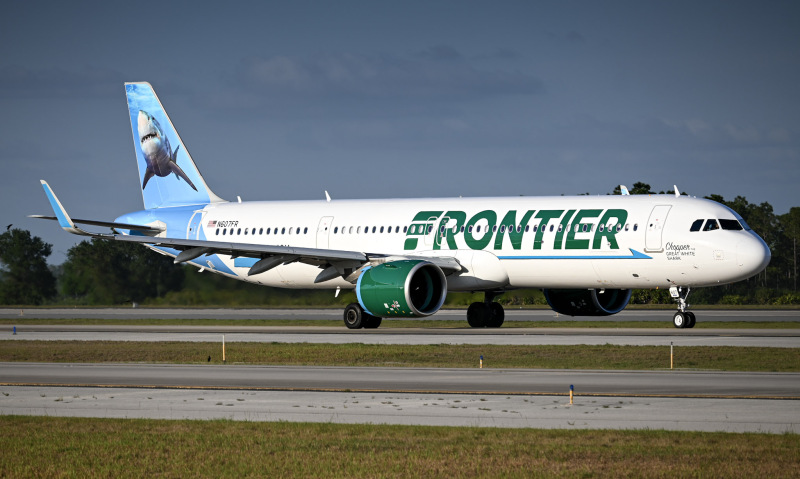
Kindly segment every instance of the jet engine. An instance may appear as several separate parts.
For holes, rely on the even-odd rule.
[[[548,303],[553,310],[561,314],[572,316],[606,316],[618,313],[626,307],[633,291],[629,289],[607,289],[603,290],[591,289],[545,289],[543,292]]]
[[[441,269],[432,263],[420,260],[400,260],[385,263],[364,269],[358,279],[355,289],[359,303],[366,313],[379,317],[420,317],[432,315],[440,309],[444,302],[447,292],[447,282]]]

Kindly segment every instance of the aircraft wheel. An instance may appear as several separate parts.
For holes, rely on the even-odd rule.
[[[344,313],[344,322],[348,329],[359,329],[364,327],[364,318],[365,314],[362,307],[357,303],[351,303],[345,308]]]
[[[687,317],[687,321],[686,328],[692,328],[695,326],[696,322],[696,318],[694,313],[692,312],[686,312],[685,314]]]
[[[674,314],[673,319],[673,323],[676,328],[678,328],[682,329],[686,327],[687,321],[686,315],[682,312],[679,311]]]
[[[362,321],[363,327],[369,329],[373,329],[377,328],[381,325],[382,319],[381,317],[373,316],[366,313],[362,313]]]
[[[487,327],[497,328],[501,327],[504,321],[504,309],[501,304],[496,302],[492,302],[489,308],[490,312],[490,316],[487,322]]]
[[[487,326],[488,319],[490,318],[490,309],[484,302],[475,302],[470,305],[467,311],[467,320],[469,325],[474,328],[485,327]]]

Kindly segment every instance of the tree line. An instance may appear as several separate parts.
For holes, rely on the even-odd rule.
[[[173,264],[173,259],[137,244],[93,239],[82,242],[70,248],[63,264],[48,268],[47,261],[53,247],[23,229],[9,228],[0,237],[0,305],[111,305],[136,304],[187,306],[254,306],[321,305],[345,304],[355,300],[354,294],[344,292],[336,298],[328,291],[286,290],[255,285],[226,278],[212,273],[200,274],[194,266]],[[770,203],[753,204],[741,195],[729,201],[718,194],[705,197],[731,207],[766,241],[772,253],[771,262],[764,271],[749,279],[728,285],[694,289],[690,300],[694,304],[724,304],[743,305],[800,304],[797,286],[797,248],[800,241],[800,207],[792,207],[788,213],[776,216]],[[498,300],[506,304],[545,304],[543,295],[537,290],[509,291]],[[672,302],[667,290],[635,290],[632,299],[633,304],[667,304]],[[472,300],[472,295],[452,293],[445,304],[453,306],[467,304]],[[647,183],[636,182],[630,194],[656,194]],[[619,187],[612,194],[620,194]]]

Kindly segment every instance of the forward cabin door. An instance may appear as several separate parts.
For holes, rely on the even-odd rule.
[[[328,216],[321,218],[318,226],[317,235],[316,248],[329,249],[329,238],[330,228],[334,217]]]
[[[646,239],[645,252],[658,252],[663,251],[662,238],[663,230],[671,205],[658,205],[653,208],[648,221],[646,232]]]

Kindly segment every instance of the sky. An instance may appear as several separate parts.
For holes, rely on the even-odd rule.
[[[53,246],[52,264],[62,263],[69,248],[82,239],[61,231],[54,222],[30,219],[26,215],[52,213],[38,180],[47,180],[73,218],[109,220],[143,207],[123,82],[150,81],[211,189],[220,197],[232,200],[324,199],[325,189],[335,198],[380,198],[608,194],[619,184],[648,183],[657,191],[677,188],[692,195],[744,196],[752,203],[769,202],[779,215],[800,204],[800,5],[795,1],[411,1],[115,2],[11,1],[4,3],[0,36],[0,222],[27,229]]]

